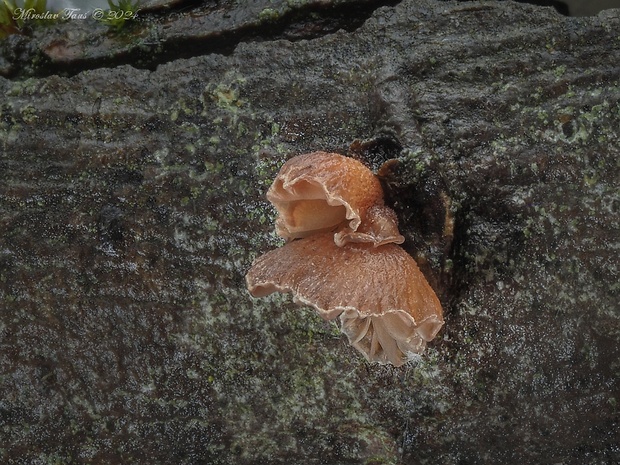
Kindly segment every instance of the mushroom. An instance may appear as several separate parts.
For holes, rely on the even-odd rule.
[[[334,153],[315,152],[291,158],[281,169],[266,196],[277,208],[276,232],[287,240],[287,244],[256,259],[246,276],[248,290],[256,298],[276,292],[291,292],[295,302],[314,307],[325,320],[333,320],[340,315],[341,329],[347,336],[350,343],[370,361],[402,365],[410,354],[423,352],[427,342],[434,338],[444,323],[441,304],[412,257],[399,246],[404,240],[398,229],[396,214],[384,204],[381,186],[376,176],[360,162]]]
[[[400,244],[404,242],[404,238],[400,233],[398,229],[398,221],[396,215],[393,210],[384,205],[374,205],[368,209],[364,220],[355,231],[348,227],[344,227],[334,235],[334,241],[337,245],[342,246],[348,242],[363,243],[370,243],[375,247],[390,243]]]
[[[276,292],[291,292],[295,302],[312,306],[325,320],[333,320],[340,315],[341,329],[347,336],[351,344],[369,360],[401,366],[410,354],[423,352],[427,342],[433,339],[443,324],[441,304],[412,257],[397,245],[390,243],[375,247],[373,243],[349,243],[339,246],[334,242],[331,232],[314,235],[287,243],[282,247],[264,254],[255,261],[246,276],[248,290],[255,297],[261,297]]]
[[[276,233],[287,240],[306,237],[321,232],[342,229],[344,233],[333,236],[339,246],[349,241],[361,242],[370,241],[376,243],[404,241],[397,230],[396,216],[388,213],[389,208],[384,206],[382,187],[377,177],[367,167],[357,160],[337,154],[319,151],[294,157],[284,164],[267,193],[267,199],[277,208]],[[368,230],[372,221],[368,222],[368,227],[359,234],[354,234],[365,221],[369,211],[374,211],[377,222],[375,229]],[[391,226],[387,225],[391,221],[395,223]]]

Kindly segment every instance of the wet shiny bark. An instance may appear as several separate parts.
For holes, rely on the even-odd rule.
[[[590,18],[565,18],[551,10],[508,2],[456,3],[427,0],[383,6],[368,1],[353,9],[347,2],[259,3],[243,9],[232,2],[144,12],[143,20],[119,34],[83,21],[51,26],[5,40],[0,59],[0,203],[0,454],[3,462],[194,463],[226,464],[287,463],[611,463],[620,460],[617,438],[620,434],[620,325],[618,285],[620,110],[620,17],[616,9]],[[350,152],[375,167],[396,158],[380,171],[388,199],[398,215],[405,244],[442,300],[447,324],[422,357],[399,369],[367,364],[333,325],[282,296],[253,300],[245,289],[244,274],[255,257],[282,244],[272,231],[275,212],[263,197],[277,170],[289,156],[315,150]]]

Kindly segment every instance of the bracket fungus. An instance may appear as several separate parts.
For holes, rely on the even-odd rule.
[[[340,317],[342,332],[346,334],[351,344],[369,360],[401,366],[407,360],[408,354],[423,352],[427,342],[434,338],[443,325],[442,309],[439,300],[415,262],[399,245],[405,239],[399,234],[396,214],[383,203],[383,193],[377,177],[360,162],[337,154],[316,152],[291,158],[281,169],[267,195],[278,211],[276,232],[289,241],[284,246],[266,253],[255,260],[246,276],[247,287],[253,297],[262,297],[275,292],[292,292],[295,302],[314,307],[326,321]]]

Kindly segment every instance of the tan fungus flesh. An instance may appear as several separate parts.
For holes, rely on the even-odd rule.
[[[404,238],[400,233],[398,229],[398,222],[395,212],[388,207],[383,205],[375,205],[368,209],[365,220],[361,223],[356,231],[346,227],[339,231],[334,236],[334,240],[337,245],[342,246],[348,242],[361,243],[371,243],[375,247],[390,243],[400,244],[404,242]]]
[[[398,246],[390,243],[375,248],[371,243],[336,245],[331,233],[324,233],[291,242],[258,258],[253,264],[246,277],[248,288],[252,296],[259,297],[275,292],[292,292],[296,302],[313,306],[323,318],[330,320],[341,315],[341,327],[352,345],[366,356],[368,360],[401,365],[405,362],[408,353],[419,353],[424,350],[427,341],[433,339],[443,324],[441,304],[411,256]]]
[[[276,232],[287,241],[334,229],[341,224],[355,232],[371,206],[383,204],[383,195],[380,183],[371,171],[359,161],[334,153],[314,152],[294,157],[285,163],[267,193],[268,200],[275,206],[279,213],[276,223]]]

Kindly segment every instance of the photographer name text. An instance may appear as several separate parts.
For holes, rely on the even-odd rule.
[[[136,19],[138,11],[111,11],[98,8],[91,11],[83,11],[78,8],[66,8],[58,12],[52,12],[48,11],[42,12],[38,12],[33,8],[26,9],[24,8],[16,8],[13,13],[12,19],[25,21],[28,20],[47,20],[51,21],[64,20],[84,20],[89,18],[93,18],[97,20],[108,19]]]

